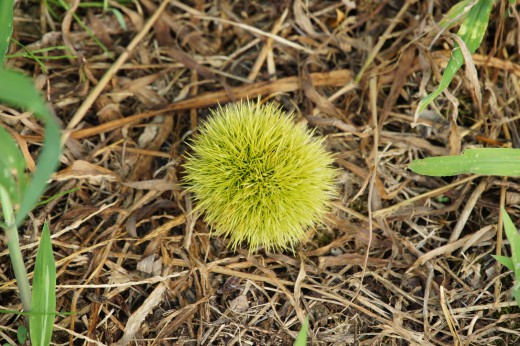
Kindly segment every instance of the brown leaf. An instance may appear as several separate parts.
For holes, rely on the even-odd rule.
[[[148,87],[154,82],[159,79],[164,77],[165,71],[161,71],[161,72],[145,76],[140,78],[134,79],[121,78],[117,80],[121,83],[122,87],[123,86],[122,90],[129,91],[134,94],[136,98],[146,106],[149,107],[153,107],[167,104],[167,101],[154,90]]]
[[[53,179],[57,181],[64,181],[72,179],[85,179],[89,181],[89,183],[97,185],[101,184],[104,181],[121,181],[120,177],[112,171],[103,167],[81,160],[76,160],[68,167],[58,172],[54,175]]]
[[[96,17],[90,9],[87,13],[90,28],[95,35],[105,46],[109,47],[113,47],[113,41],[110,36],[107,30],[107,26],[100,19]]]
[[[298,24],[298,26],[310,36],[314,37],[319,35],[314,29],[312,23],[309,18],[305,13],[303,9],[303,4],[301,0],[295,0],[293,4],[293,11],[296,23]]]
[[[154,24],[154,29],[155,37],[160,46],[167,46],[171,45],[175,42],[170,34],[170,31],[167,22],[167,18],[164,12]],[[157,10],[157,6],[148,0],[142,0],[141,2],[146,9],[150,16]]]
[[[160,179],[156,179],[152,180],[140,181],[130,182],[126,182],[122,183],[122,185],[135,189],[151,190],[158,191],[169,191],[171,190],[178,191],[182,190],[180,186],[172,182]]]

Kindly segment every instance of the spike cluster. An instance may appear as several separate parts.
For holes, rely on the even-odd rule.
[[[213,110],[211,116],[202,126],[190,145],[192,153],[187,156],[185,181],[197,202],[197,210],[204,211],[205,221],[211,226],[213,235],[229,236],[233,250],[242,242],[248,243],[252,252],[262,245],[268,250],[294,249],[294,245],[304,238],[306,230],[320,221],[329,208],[331,199],[336,195],[335,186],[337,170],[331,166],[334,157],[324,149],[323,139],[315,137],[304,124],[295,124],[290,116],[274,105],[243,101]]]

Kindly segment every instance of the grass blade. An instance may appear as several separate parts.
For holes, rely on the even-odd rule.
[[[501,264],[508,268],[509,270],[514,271],[514,265],[513,261],[510,257],[504,256],[493,255],[491,256]]]
[[[15,208],[19,205],[20,199],[24,192],[26,187],[26,163],[19,148],[6,129],[0,126],[0,148],[2,148],[2,155],[0,155],[0,185],[4,187],[7,192],[11,202]]]
[[[475,4],[475,0],[463,0],[451,7],[449,11],[445,14],[443,18],[438,24],[444,29],[448,29],[464,20],[466,18],[467,13]]]
[[[512,290],[512,294],[518,305],[520,306],[520,236],[517,230],[507,212],[502,208],[501,212],[502,212],[504,223],[504,229],[511,248],[511,256],[509,264],[511,265],[511,267],[507,265],[498,258],[499,262],[503,264],[507,267],[512,270],[515,276],[515,284]]]
[[[29,321],[31,344],[37,346],[49,346],[52,333],[55,316],[56,302],[56,269],[53,254],[49,227],[45,222],[36,259],[33,280],[31,307]]]
[[[2,214],[5,221],[5,233],[7,237],[7,244],[11,261],[19,290],[21,300],[24,311],[30,311],[31,303],[31,290],[20,246],[18,230],[15,224],[15,219],[14,210],[8,193],[6,189],[3,185],[0,185],[0,198]]]
[[[57,166],[60,153],[60,128],[54,116],[47,107],[38,91],[34,86],[31,80],[20,74],[10,71],[0,70],[0,101],[10,105],[20,107],[33,112],[35,117],[41,120],[45,123],[45,137],[42,151],[39,157],[36,170],[28,187],[22,197],[19,209],[16,216],[16,224],[19,225],[28,213],[35,205],[45,189],[49,178]]]
[[[504,225],[504,229],[506,234],[507,239],[509,240],[511,251],[511,259],[514,266],[513,270],[516,278],[520,278],[520,265],[519,267],[520,259],[520,236],[516,228],[508,214],[503,208],[502,213]]]
[[[5,61],[5,57],[7,53],[9,46],[10,39],[12,35],[13,29],[13,12],[14,0],[2,0],[0,3],[0,69],[2,69],[4,65]]]
[[[306,346],[307,344],[307,334],[309,323],[309,317],[307,316],[302,326],[301,327],[300,331],[294,344],[294,346]]]
[[[461,156],[450,156],[432,157],[420,160],[413,161],[410,165],[410,169],[416,173],[424,175],[435,176],[449,176],[470,173],[482,175],[513,176],[520,176],[520,149],[506,148],[483,148],[481,149],[466,149]]]
[[[471,53],[474,53],[481,43],[488,25],[490,13],[493,5],[493,0],[480,0],[470,11],[467,18],[462,24],[457,34],[463,39]],[[460,52],[460,48],[455,50]]]

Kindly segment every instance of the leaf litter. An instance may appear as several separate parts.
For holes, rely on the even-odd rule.
[[[39,63],[27,57],[8,58],[7,67],[24,71],[38,80],[43,93],[67,129],[60,170],[54,177],[45,197],[60,196],[37,209],[22,228],[26,260],[32,269],[37,251],[32,232],[49,219],[57,265],[57,311],[74,313],[56,317],[53,343],[112,345],[292,345],[305,318],[309,316],[308,343],[314,345],[511,345],[519,342],[518,325],[519,310],[510,293],[514,277],[491,257],[495,250],[501,196],[507,195],[505,206],[513,221],[519,219],[520,211],[511,197],[520,193],[516,178],[465,176],[448,178],[414,175],[407,167],[412,160],[495,143],[514,142],[520,102],[518,91],[520,34],[516,17],[505,17],[506,4],[498,1],[481,48],[471,57],[478,73],[459,71],[449,89],[458,104],[456,120],[453,100],[442,94],[427,111],[435,115],[418,119],[432,125],[432,132],[411,127],[419,99],[434,90],[450,57],[452,38],[438,24],[450,8],[437,2],[399,1],[248,1],[146,1],[138,5],[109,2],[109,11],[75,2],[66,10],[52,2],[47,7],[28,2],[16,3],[14,37],[28,48],[62,47],[42,53]],[[230,251],[227,238],[209,237],[209,228],[193,210],[192,197],[182,187],[184,155],[196,127],[218,103],[259,98],[277,103],[323,136],[342,173],[337,183],[340,194],[325,224],[310,230],[294,253],[248,252],[246,248]],[[37,157],[42,134],[38,122],[4,106],[0,110],[1,123],[23,147],[28,164]],[[18,309],[19,301],[2,235],[0,253],[0,304],[3,309]],[[15,339],[16,319],[0,314],[0,324],[9,339]],[[17,44],[11,44],[10,53],[23,52]],[[55,55],[76,57],[51,59]]]

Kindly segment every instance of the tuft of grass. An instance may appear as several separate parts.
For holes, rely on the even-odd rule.
[[[29,312],[29,326],[32,345],[45,346],[49,345],[53,327],[56,300],[55,291],[56,274],[49,231],[45,224],[35,266],[32,293],[27,273],[25,268],[18,235],[18,227],[30,211],[37,203],[45,189],[49,178],[57,166],[60,153],[60,128],[53,115],[47,107],[31,81],[24,76],[15,72],[0,69],[0,102],[33,111],[35,117],[44,121],[46,134],[35,172],[30,178],[25,172],[26,164],[20,149],[6,130],[0,126],[0,174],[0,197],[3,222],[2,227],[6,232],[10,258],[12,263],[24,311]]]
[[[482,148],[480,149],[468,149],[464,151],[462,155],[450,156],[432,157],[421,160],[415,160],[410,164],[410,168],[416,173],[431,176],[448,176],[469,173],[485,175],[510,176],[520,177],[520,149],[506,148]],[[493,255],[494,259],[512,271],[515,277],[515,283],[512,290],[512,294],[519,307],[520,305],[520,236],[509,216],[503,208],[501,211],[504,222],[504,229],[511,248],[511,257],[497,255]],[[498,236],[501,237],[500,231]]]
[[[478,149],[467,149],[461,155],[434,157],[413,161],[409,167],[415,173],[432,176],[449,176],[470,173],[484,175],[511,176],[516,177],[520,176],[520,149],[510,148],[482,148]],[[494,0],[462,0],[449,11],[445,19],[440,24],[445,30],[452,24],[462,20],[458,34],[469,53],[474,53],[481,43],[488,25],[490,13],[494,4]],[[510,245],[512,256],[508,257],[496,255],[493,256],[498,262],[513,271],[516,280],[513,289],[513,296],[520,307],[520,236],[506,211],[502,209],[502,214],[504,222],[504,229]],[[448,87],[456,72],[464,63],[465,56],[460,46],[456,44],[439,86],[435,91],[421,100],[415,113],[415,118],[442,92]],[[509,4],[514,7],[516,0],[510,0]],[[502,237],[500,229],[497,236]],[[501,248],[497,248],[498,255]]]
[[[480,45],[485,34],[489,21],[490,12],[493,6],[493,0],[479,0],[475,2],[471,2],[467,0],[463,0],[452,8],[445,19],[441,24],[442,28],[446,28],[452,23],[457,21],[457,19],[464,19],[457,33],[461,40],[466,45],[465,50],[472,55]],[[452,55],[443,74],[440,84],[434,92],[421,99],[415,113],[416,117],[437,97],[449,86],[457,71],[461,68],[465,61],[465,57],[463,51],[457,42],[455,43]],[[470,6],[469,11],[466,9]]]
[[[207,122],[201,126],[199,133],[190,145],[192,153],[187,156],[185,181],[197,202],[196,210],[205,212],[205,221],[211,225],[213,234],[229,236],[233,250],[242,242],[249,243],[250,251],[262,246],[269,250],[294,249],[294,245],[303,239],[307,229],[320,221],[329,208],[331,199],[335,196],[335,179],[338,172],[331,166],[334,157],[325,150],[322,138],[313,137],[313,133],[302,124],[295,124],[290,116],[275,105],[241,101],[213,111]]]
[[[29,314],[29,323],[31,344],[38,346],[50,345],[55,315],[56,297],[55,291],[56,281],[56,270],[52,250],[49,226],[45,224],[38,250],[35,266],[32,291],[25,266],[19,239],[18,227],[38,201],[47,185],[47,181],[58,165],[61,148],[60,143],[60,128],[53,114],[47,106],[31,80],[19,73],[8,71],[3,68],[12,32],[13,18],[13,1],[0,1],[0,63],[0,102],[33,112],[34,116],[45,123],[45,137],[42,150],[39,157],[35,173],[30,177],[26,172],[26,163],[20,149],[4,126],[0,128],[0,198],[2,222],[0,224],[7,236],[7,244],[24,311]],[[21,344],[25,343],[27,333],[19,329],[18,339]]]
[[[47,68],[44,62],[46,60],[74,59],[78,58],[72,55],[42,55],[42,53],[46,53],[60,50],[69,51],[69,48],[66,46],[58,46],[48,47],[37,49],[31,51],[20,42],[13,38],[10,40],[15,44],[19,46],[25,51],[24,53],[8,54],[5,58],[17,58],[21,57],[25,58],[30,59],[37,63],[41,69],[43,73],[47,74],[48,72]]]

